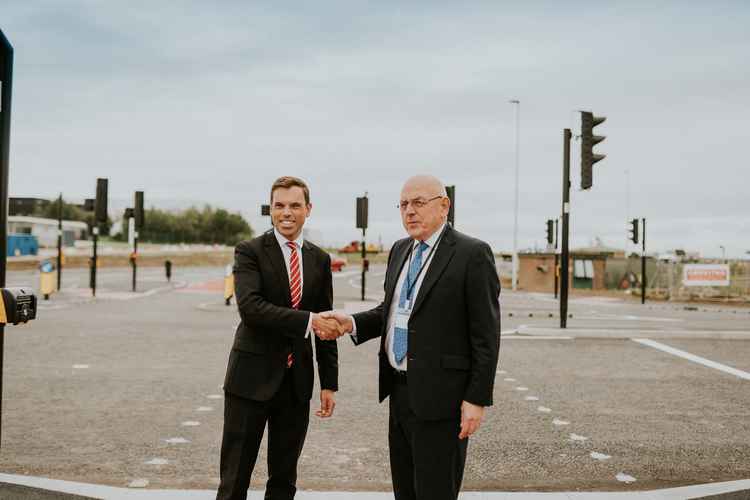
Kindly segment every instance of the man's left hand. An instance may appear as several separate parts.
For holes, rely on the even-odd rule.
[[[320,400],[321,404],[320,409],[316,411],[316,415],[321,418],[326,418],[331,417],[334,411],[335,405],[335,395],[334,391],[326,389],[322,389],[320,395]]]
[[[475,405],[466,401],[463,401],[461,407],[461,430],[459,435],[459,439],[466,439],[479,429],[484,413],[485,408],[481,406]]]

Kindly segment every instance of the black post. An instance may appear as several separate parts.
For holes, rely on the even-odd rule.
[[[645,304],[646,290],[647,286],[646,269],[646,220],[644,217],[642,220],[642,256],[641,258],[642,278],[641,282],[642,286],[642,304]]]
[[[446,186],[446,192],[448,197],[450,201],[450,204],[448,216],[448,221],[451,227],[455,228],[455,185],[450,186]]]
[[[144,191],[136,191],[135,194],[133,214],[134,214],[134,243],[132,263],[133,268],[132,287],[132,291],[136,293],[137,260],[138,256],[138,246],[139,232],[143,229],[145,216],[144,209]]]
[[[132,278],[132,291],[136,293],[136,288],[137,266],[137,259],[138,241],[137,230],[134,239],[134,247],[132,259],[132,265],[133,269]]]
[[[568,299],[569,277],[569,223],[570,201],[570,144],[572,136],[570,129],[565,128],[564,133],[563,172],[562,207],[562,239],[561,262],[560,307],[560,328],[566,328],[567,322]]]
[[[8,186],[10,137],[12,81],[13,65],[13,47],[0,29],[0,288],[4,288],[6,283],[7,245]],[[4,325],[0,325],[0,429],[2,420],[2,381],[4,350]]]
[[[364,227],[362,230],[362,262],[361,285],[361,300],[363,301],[365,300],[366,278],[366,249],[365,234],[366,230]]]
[[[558,297],[558,290],[559,282],[558,278],[559,266],[559,256],[557,251],[558,247],[559,235],[559,219],[555,219],[555,233],[554,252],[555,256],[554,265],[554,298],[557,299]]]
[[[93,256],[90,267],[90,284],[92,291],[92,296],[96,297],[97,265],[97,257],[98,235],[99,231],[98,222],[95,221],[93,231]]]
[[[63,212],[63,202],[62,193],[60,193],[58,203],[59,203],[58,210],[58,243],[57,266],[57,290],[60,291],[61,289],[62,259],[62,250],[63,228],[62,224]]]

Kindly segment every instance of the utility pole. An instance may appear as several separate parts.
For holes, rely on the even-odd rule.
[[[559,239],[559,218],[556,218],[554,222],[555,233],[554,250],[554,298],[557,299],[558,298],[559,276],[559,255],[558,251]]]
[[[570,146],[572,135],[570,129],[566,128],[563,132],[563,170],[562,193],[562,239],[561,262],[560,307],[560,328],[566,328],[567,324],[568,298],[569,276],[569,223],[570,201]]]

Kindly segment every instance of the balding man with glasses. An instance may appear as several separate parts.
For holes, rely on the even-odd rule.
[[[358,346],[372,339],[380,339],[379,397],[381,402],[390,395],[389,442],[392,481],[396,500],[456,500],[460,490],[466,458],[468,438],[479,429],[486,407],[492,405],[493,386],[499,351],[499,282],[491,249],[486,243],[456,231],[447,222],[450,201],[441,182],[432,176],[415,176],[404,184],[398,206],[408,237],[396,242],[390,251],[385,281],[385,299],[377,308],[351,316],[340,312],[323,313],[322,317],[335,317]]]

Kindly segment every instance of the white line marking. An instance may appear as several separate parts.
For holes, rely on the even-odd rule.
[[[540,412],[546,413],[550,413],[552,410],[549,408],[542,406],[540,406],[536,409]]]
[[[194,421],[186,421],[181,423],[182,426],[186,426],[190,427],[195,426],[199,426],[200,424],[200,422]]]
[[[75,364],[71,367],[74,369],[88,369],[89,367],[89,365],[85,364]]]
[[[196,409],[197,412],[208,412],[213,411],[213,408],[211,407],[205,406],[201,406]]]
[[[132,481],[128,484],[129,489],[130,488],[144,488],[149,485],[149,481],[146,479],[136,479]]]
[[[636,482],[636,478],[622,472],[621,472],[616,475],[616,479],[621,482],[627,483],[631,483]]]
[[[517,335],[501,335],[501,339],[506,340],[516,339],[529,340],[572,340],[574,337],[566,336],[557,336],[545,335],[541,336]]]
[[[223,396],[219,394],[213,394],[205,396],[209,399],[213,399],[216,400],[224,398],[223,397]]]
[[[180,437],[175,437],[173,438],[165,439],[164,441],[169,444],[183,444],[190,443],[190,441],[184,438]]]
[[[508,373],[504,370],[499,370],[495,372],[497,373],[495,374],[502,375],[506,374]]]
[[[649,339],[632,339],[633,341],[662,351],[703,365],[738,377],[745,380],[750,380],[750,373],[725,365],[712,361],[666,345]]]
[[[570,439],[571,441],[575,441],[582,442],[588,440],[589,438],[585,436],[580,435],[573,433],[570,434]]]
[[[555,418],[552,423],[557,426],[566,426],[570,424],[570,422],[568,421],[563,420]]]
[[[516,382],[516,379],[514,378],[512,378],[508,377],[510,378],[505,378],[504,381],[509,382]]]
[[[604,461],[602,460],[607,460],[611,458],[611,456],[604,454],[596,452],[591,452],[590,455],[591,458],[597,460]]]
[[[538,397],[534,396],[526,396],[525,399],[527,401],[538,401],[539,399]]]
[[[516,391],[525,392],[523,391],[528,391],[528,387],[527,387],[520,386],[515,388]]]
[[[165,459],[161,458],[154,458],[149,461],[145,462],[145,464],[150,465],[165,465],[169,462]]]

